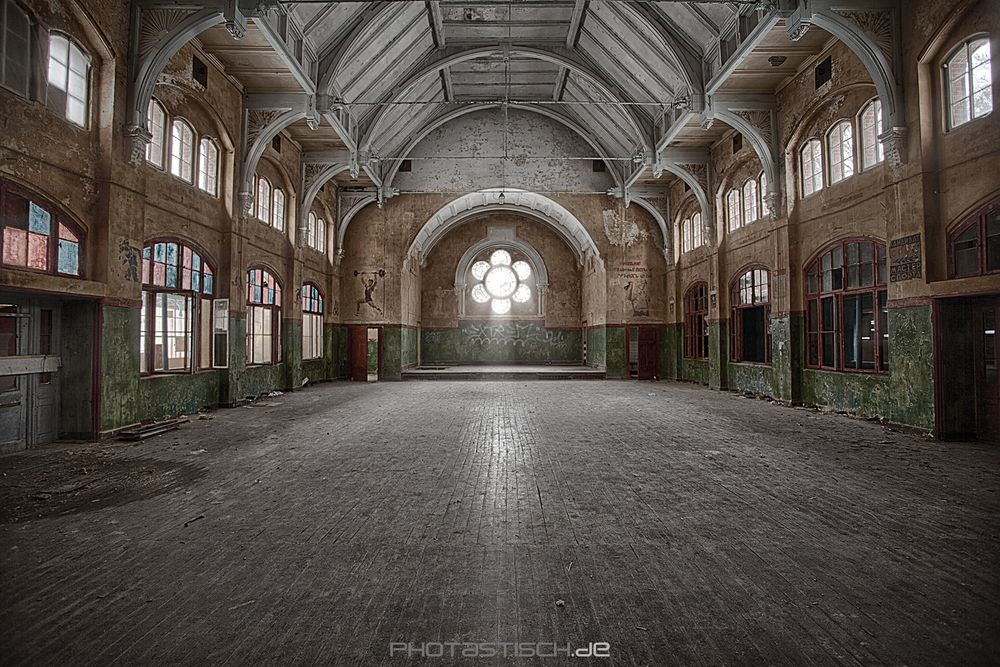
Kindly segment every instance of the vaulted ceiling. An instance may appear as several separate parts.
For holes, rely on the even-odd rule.
[[[305,2],[291,4],[291,18],[300,28],[307,47],[316,55],[320,90],[344,102],[358,124],[362,147],[375,155],[395,157],[426,127],[465,104],[496,103],[534,107],[586,131],[610,158],[627,159],[652,147],[654,126],[672,102],[702,82],[702,60],[738,12],[733,3],[677,2],[635,2],[623,0],[467,0],[403,1],[387,2]]]

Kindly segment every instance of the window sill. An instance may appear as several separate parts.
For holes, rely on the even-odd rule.
[[[140,380],[170,377],[183,377],[211,373],[221,370],[227,370],[225,369],[211,368],[209,369],[200,369],[193,371],[159,371],[151,373],[140,373]]]
[[[759,367],[772,368],[772,362],[763,362],[741,361],[736,361],[730,360],[728,364],[734,365],[738,365],[752,367]]]
[[[839,369],[826,367],[806,365],[805,370],[832,373],[843,373],[853,375],[887,377],[891,374],[889,371],[862,369]]]

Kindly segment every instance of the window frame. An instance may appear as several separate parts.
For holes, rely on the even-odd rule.
[[[46,107],[57,113],[65,120],[76,126],[86,130],[90,130],[91,120],[91,103],[93,60],[88,51],[81,46],[70,34],[56,30],[51,30],[48,34],[49,38],[47,43],[46,54],[45,80],[46,84]],[[57,83],[53,82],[51,74],[53,56],[52,52],[54,40],[64,40],[67,44],[67,63],[58,63],[65,68],[66,72],[62,87]],[[74,55],[78,55],[83,62],[85,69],[82,77],[84,89],[82,101],[70,93],[70,76],[74,73],[72,67]],[[83,110],[83,123],[78,122],[69,116],[69,101],[71,97],[75,100],[82,102]],[[53,94],[53,88],[62,93],[57,99]],[[57,100],[61,109],[55,106]]]
[[[725,208],[726,212],[727,228],[727,232],[734,232],[744,226],[743,217],[743,213],[742,194],[739,188],[733,187],[726,192],[726,204]]]
[[[828,180],[830,186],[841,183],[851,178],[857,173],[855,161],[855,131],[853,123],[850,119],[840,119],[827,130],[825,137],[825,156]],[[834,168],[839,163],[841,177],[834,179]],[[850,133],[845,138],[845,132]],[[839,133],[835,143],[835,136]]]
[[[709,356],[709,343],[708,320],[709,313],[708,300],[708,284],[704,281],[698,281],[689,286],[685,293],[683,302],[684,308],[684,359],[707,360]]]
[[[757,177],[757,185],[759,200],[760,219],[764,219],[768,217],[772,214],[766,200],[767,188],[769,184],[768,177],[766,170],[762,170]]]
[[[3,15],[3,25],[8,28],[10,24],[7,13],[12,8],[22,13],[27,24],[27,32],[24,36],[26,43],[24,50],[27,60],[25,64],[25,86],[23,90],[19,90],[12,87],[6,82],[7,74],[7,30],[3,30],[0,36],[0,86],[18,96],[29,100],[33,98],[32,92],[35,66],[34,61],[36,36],[35,29],[37,22],[31,11],[15,0],[2,0],[0,11]]]
[[[213,138],[204,134],[198,141],[198,147],[195,171],[197,172],[196,187],[203,192],[215,198],[219,198],[219,186],[221,159],[221,151],[218,142]],[[209,147],[211,151],[214,151],[214,168],[211,174],[205,170],[205,165],[209,156],[202,151],[205,146]],[[203,187],[202,178],[204,174],[206,178],[206,182],[210,177],[212,186],[210,190],[206,183]]]
[[[273,226],[271,221],[273,212],[272,203],[273,205],[273,185],[267,177],[263,176],[258,176],[255,185],[255,200],[254,213],[256,218],[262,223],[268,226]],[[262,213],[262,206],[266,201],[267,211],[266,220]],[[267,190],[267,196],[263,198],[261,188],[266,186]]]
[[[693,244],[692,231],[693,233],[692,220],[689,216],[682,219],[680,227],[681,239],[681,255],[693,251]]]
[[[994,75],[992,61],[992,40],[990,34],[975,34],[964,39],[951,49],[943,59],[939,70],[942,89],[942,94],[944,129],[948,132],[967,125],[977,120],[990,116],[995,110],[992,87]],[[990,98],[991,106],[989,111],[979,116],[975,116],[974,102],[975,92],[972,71],[972,52],[971,45],[984,40],[990,51],[990,57],[989,64],[991,72],[989,87],[991,91]],[[966,57],[966,68],[963,74],[968,89],[967,106],[965,110],[969,113],[968,119],[960,123],[955,123],[952,111],[954,105],[952,99],[951,86],[952,80],[950,70],[952,66],[952,61],[964,50]]]
[[[770,329],[771,301],[771,271],[765,265],[754,264],[745,267],[739,271],[730,283],[730,345],[729,356],[732,363],[768,366],[772,365],[772,356],[771,351],[772,341]],[[743,323],[743,312],[749,310],[763,307],[764,343],[764,361],[745,360],[742,343]],[[749,304],[742,303],[742,299],[738,297],[740,290],[740,280],[747,275],[753,276],[750,288],[753,301]],[[764,284],[766,288],[766,300],[757,301],[754,295],[760,284],[756,280],[758,272],[764,272]]]
[[[740,189],[742,204],[743,226],[749,225],[760,220],[760,205],[758,187],[758,183],[755,177],[745,180]],[[747,191],[748,187],[753,189],[752,197],[747,196]],[[752,212],[753,218],[749,217]],[[749,208],[752,203],[752,209]]]
[[[322,293],[317,285],[311,282],[305,282],[302,286],[302,311],[303,315],[302,332],[302,361],[312,361],[324,359],[324,301]],[[307,317],[314,321],[318,320],[318,332],[314,332],[313,340],[315,345],[318,341],[318,354],[314,356],[307,356],[306,334],[307,328]],[[310,303],[317,304],[310,307]],[[310,352],[317,352],[313,348]]]
[[[86,239],[84,228],[49,199],[27,188],[7,179],[0,178],[0,242],[0,269],[31,272],[42,275],[49,275],[74,279],[85,279]],[[44,270],[27,266],[8,264],[3,261],[4,253],[4,234],[7,205],[7,198],[12,195],[33,202],[47,211],[50,217],[50,229],[47,254],[49,268]],[[59,272],[59,256],[60,226],[65,226],[77,239],[77,274]]]
[[[888,327],[882,332],[880,308],[882,303],[888,304],[888,270],[887,247],[882,240],[870,237],[848,237],[826,245],[807,262],[803,270],[803,287],[805,306],[805,366],[810,369],[831,372],[858,373],[869,375],[889,375],[888,359],[892,356],[889,348]],[[844,303],[846,299],[866,294],[872,295],[872,311],[874,324],[873,369],[845,367],[843,350],[846,336]],[[872,246],[872,285],[848,286],[848,269],[852,266],[860,267],[864,264],[849,264],[847,247],[854,244],[868,244]],[[840,251],[840,287],[823,288],[823,258],[836,250]],[[822,307],[825,299],[833,299],[833,329],[824,329]],[[827,365],[823,349],[823,335],[833,335],[834,341],[833,349],[834,359],[832,365]],[[817,268],[815,291],[810,288],[810,273]],[[814,336],[816,347],[816,361],[812,360],[811,351]],[[811,307],[816,306],[815,317],[820,321],[813,325]],[[885,338],[885,358],[884,360],[881,341]],[[831,267],[831,272],[838,269]]]
[[[146,164],[161,171],[169,171],[169,144],[167,140],[167,130],[170,126],[169,119],[165,106],[155,97],[151,97],[147,110],[147,123],[151,136],[150,142],[146,145],[145,160]],[[159,133],[155,132],[152,111],[157,108],[162,115],[162,122]],[[159,148],[159,164],[150,159],[151,150],[158,142]]]
[[[192,124],[185,118],[181,116],[175,116],[170,124],[171,131],[170,135],[169,166],[167,170],[170,175],[189,185],[196,185],[197,161],[197,150],[198,136]],[[174,173],[175,144],[174,129],[177,125],[190,131],[191,138],[190,153],[191,157],[190,162],[190,178],[185,178],[184,174],[183,147],[183,135],[180,140],[181,144],[180,148],[181,154],[178,158],[179,169],[180,173]]]
[[[824,170],[825,172],[823,143],[820,139],[813,137],[805,141],[799,151],[799,183],[803,200],[820,192],[826,187]],[[818,181],[818,186],[807,192],[806,185],[806,167],[805,154],[808,149],[810,152],[810,169],[809,173],[811,179],[814,184]],[[818,172],[812,170],[812,165],[815,160],[815,154],[817,149],[820,157],[820,167]]]
[[[244,294],[246,305],[245,351],[246,363],[248,367],[272,366],[283,363],[281,339],[282,331],[282,302],[283,293],[280,280],[276,277],[275,272],[265,265],[254,265],[247,269],[245,277],[246,284]],[[257,310],[268,313],[271,320],[271,340],[270,361],[253,361],[253,355],[252,338],[254,334],[252,328],[252,321]],[[262,287],[262,296],[267,286],[262,281],[269,277],[273,282],[273,303],[265,303],[263,298],[259,302],[252,297],[254,287]],[[251,276],[254,271],[261,271],[262,286],[252,284]]]
[[[284,188],[272,186],[271,195],[271,208],[269,225],[273,228],[279,231],[284,231],[287,215],[287,198],[283,189]],[[280,201],[280,212],[279,209],[279,199]]]
[[[167,375],[189,375],[219,368],[215,355],[215,328],[210,326],[208,332],[202,331],[204,312],[207,303],[209,322],[214,316],[215,310],[217,275],[213,263],[199,246],[185,239],[176,237],[155,237],[144,242],[140,262],[140,280],[142,287],[143,301],[141,307],[146,310],[142,315],[146,328],[140,328],[140,343],[142,347],[140,359],[140,377]],[[157,294],[171,294],[184,296],[188,304],[189,324],[187,335],[189,349],[187,367],[182,369],[155,369],[153,353],[155,349],[156,330],[154,325],[156,298]],[[154,249],[156,244],[176,244],[178,248],[178,284],[183,285],[184,257],[185,248],[199,256],[201,280],[199,289],[156,285],[154,281]],[[203,336],[208,336],[208,360],[202,358]],[[206,273],[212,276],[212,288],[207,293],[204,288]],[[146,258],[146,249],[150,249],[150,258]]]
[[[885,162],[885,148],[879,138],[883,132],[882,103],[880,97],[874,97],[867,101],[861,108],[856,117],[858,153],[860,157],[858,166],[861,173],[872,170]],[[867,143],[865,139],[865,132],[867,127],[865,117],[871,111],[875,120],[872,126],[874,130],[874,149],[875,159],[871,163],[867,163]]]
[[[948,234],[948,279],[963,279],[1000,274],[1000,266],[993,269],[988,269],[987,225],[989,214],[1000,211],[1000,197],[995,197],[955,226]],[[957,274],[957,260],[955,244],[958,238],[973,227],[977,227],[977,255],[978,269],[976,273],[962,274]]]

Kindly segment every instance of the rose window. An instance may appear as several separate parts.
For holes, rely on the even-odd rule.
[[[523,260],[513,261],[510,253],[506,250],[498,249],[491,253],[489,261],[478,261],[471,267],[471,273],[476,283],[472,286],[471,294],[472,300],[479,304],[489,303],[493,314],[504,315],[510,313],[513,303],[524,304],[532,298],[532,289],[527,283],[532,274],[531,266]]]

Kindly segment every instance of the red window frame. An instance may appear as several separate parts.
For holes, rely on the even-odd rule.
[[[48,199],[29,189],[4,179],[0,179],[0,267],[46,275],[52,275],[79,279],[84,277],[85,257],[85,235],[79,226],[57,206]],[[12,216],[8,213],[13,196],[33,203],[46,211],[50,216],[50,230],[46,253],[48,268],[43,270],[25,265],[9,264],[3,261],[4,253],[4,229],[8,226],[5,221]],[[77,274],[63,273],[58,270],[59,254],[60,227],[65,227],[69,233],[76,237],[77,253]]]
[[[689,287],[684,297],[685,337],[685,350],[684,357],[690,359],[708,359],[708,285],[704,282],[698,282]]]
[[[988,203],[964,221],[949,234],[948,241],[948,272],[950,278],[964,278],[1000,274],[1000,266],[993,269],[987,269],[987,217],[1000,209],[1000,196]],[[978,227],[977,236],[978,251],[977,256],[978,268],[977,272],[958,275],[957,270],[956,244],[957,238],[974,226]]]
[[[762,265],[752,265],[739,272],[730,285],[731,305],[730,334],[730,360],[735,363],[744,363],[764,365],[771,365],[770,300],[770,270]],[[743,335],[744,314],[748,310],[763,307],[764,333],[764,361],[744,360]],[[751,296],[750,303],[744,302],[740,280],[747,275],[751,276],[749,287]],[[758,280],[760,272],[763,272],[763,282]],[[757,293],[763,291],[763,296],[758,299]]]
[[[887,321],[883,321],[881,309],[887,304],[887,260],[885,244],[877,239],[861,237],[842,239],[827,246],[804,268],[804,280],[806,299],[806,367],[819,370],[871,374],[888,374],[888,360]],[[871,294],[872,312],[874,325],[873,368],[860,368],[845,366],[843,356],[846,333],[844,322],[844,300]],[[850,269],[855,269],[860,278],[863,267],[869,263],[860,260],[850,263],[848,246],[870,245],[871,249],[872,284],[849,287]],[[832,336],[833,359],[827,359],[824,350],[824,339]],[[832,305],[831,324],[825,321],[823,307],[828,302]],[[835,266],[835,254],[839,252],[840,266]],[[824,266],[824,259],[830,256],[829,268]]]

